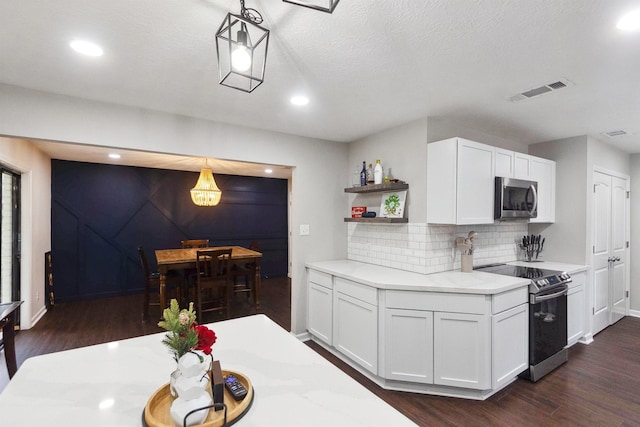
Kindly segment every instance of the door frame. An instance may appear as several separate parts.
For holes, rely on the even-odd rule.
[[[589,227],[588,234],[589,238],[588,251],[588,255],[589,265],[593,267],[590,270],[590,285],[588,291],[588,297],[587,304],[588,334],[592,339],[594,331],[593,327],[595,285],[594,252],[593,254],[595,225],[593,212],[595,208],[594,201],[595,203],[593,190],[595,173],[599,173],[625,180],[627,196],[625,204],[625,239],[629,244],[624,252],[625,262],[624,275],[625,273],[625,316],[629,316],[630,304],[630,247],[631,243],[630,238],[630,176],[626,174],[621,173],[602,167],[594,166],[589,178],[588,196],[589,204]],[[609,296],[610,310],[612,301],[611,290],[611,285],[609,281]],[[609,325],[611,325],[611,312],[609,315]]]

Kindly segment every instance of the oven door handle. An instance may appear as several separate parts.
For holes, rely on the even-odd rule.
[[[547,294],[540,296],[535,295],[531,295],[530,302],[532,304],[536,304],[540,302],[552,299],[559,297],[568,293],[568,288],[565,287],[565,288],[560,291],[551,294]]]

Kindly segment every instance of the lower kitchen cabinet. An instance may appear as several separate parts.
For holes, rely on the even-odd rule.
[[[511,382],[515,376],[527,369],[528,365],[528,325],[529,319],[528,304],[523,304],[492,316],[492,388],[498,388]]]
[[[429,384],[433,383],[433,312],[427,311],[392,309],[385,309],[384,377],[389,379]]]
[[[309,282],[308,287],[308,312],[307,327],[310,333],[327,344],[332,345],[333,323],[332,319],[333,297],[333,292],[331,288],[325,287],[313,282]]]
[[[329,274],[309,271],[308,280],[309,315],[307,329],[314,339],[385,389],[478,399],[485,399],[514,380],[528,366],[528,284],[496,294],[442,292],[377,288],[368,284]]]
[[[434,384],[483,390],[491,388],[491,353],[490,343],[491,335],[490,324],[486,316],[472,314],[435,312],[434,317]]]
[[[372,373],[377,374],[378,368],[378,322],[377,289],[335,277],[335,286],[333,298],[334,321],[333,336],[333,346],[342,353]]]
[[[571,346],[578,342],[585,334],[585,290],[586,272],[581,272],[572,274],[572,282],[570,283],[567,298],[567,345]]]

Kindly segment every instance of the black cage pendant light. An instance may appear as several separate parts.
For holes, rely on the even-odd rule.
[[[244,0],[240,0],[241,10],[240,15],[228,13],[216,34],[216,44],[219,74],[219,83],[249,93],[263,83],[266,63],[269,37],[269,30],[259,26],[263,21],[261,14],[254,9],[245,8]]]
[[[295,0],[283,0],[284,2],[302,6],[321,11],[329,13],[332,13],[339,2],[339,0],[319,0],[315,1]]]

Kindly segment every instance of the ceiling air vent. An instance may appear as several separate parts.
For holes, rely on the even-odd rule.
[[[526,91],[512,96],[506,99],[513,102],[532,98],[540,95],[561,89],[573,84],[569,80],[563,79],[537,87],[535,87]]]
[[[609,137],[613,137],[625,135],[627,134],[627,132],[623,130],[613,130],[615,131],[604,132],[604,136],[605,135]]]

